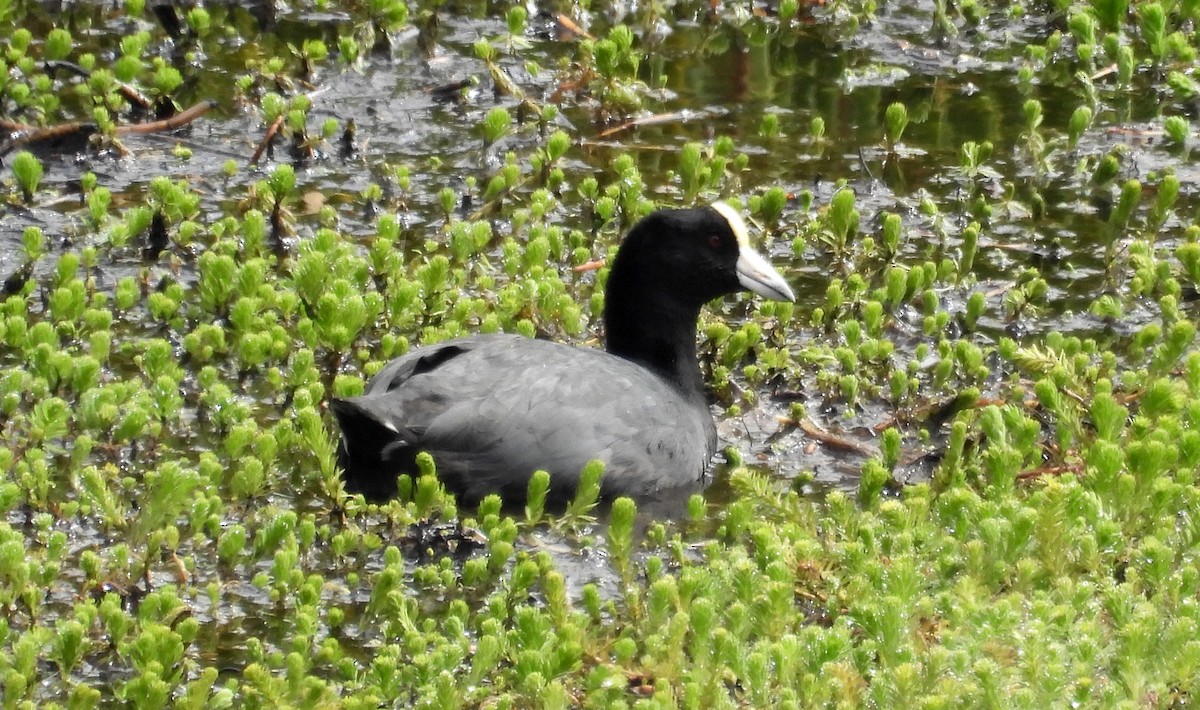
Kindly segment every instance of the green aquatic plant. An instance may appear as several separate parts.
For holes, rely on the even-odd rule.
[[[127,84],[135,80],[146,69],[146,62],[143,58],[150,41],[150,34],[144,31],[127,35],[122,38],[120,45],[121,55],[113,65],[113,73],[117,81]],[[118,109],[120,105],[115,105],[111,108]]]
[[[779,137],[781,133],[779,122],[779,116],[774,113],[765,113],[761,120],[758,131],[760,136],[767,139],[773,139]],[[787,0],[793,4],[795,0]]]
[[[1115,263],[1118,245],[1127,228],[1141,197],[1142,189],[1141,183],[1135,179],[1131,179],[1122,184],[1117,201],[1109,215],[1107,222],[1107,242],[1105,256],[1105,261],[1111,274],[1115,273]]]
[[[566,179],[563,170],[558,166],[571,147],[571,137],[564,131],[556,130],[547,138],[545,146],[534,155],[531,160],[531,166],[532,172],[538,175],[543,185],[552,190],[556,190]]]
[[[192,7],[186,14],[186,22],[189,29],[195,37],[204,38],[212,31],[213,23],[212,17],[205,7]]]
[[[1069,120],[1068,129],[1068,145],[1069,149],[1073,150],[1077,147],[1079,140],[1090,126],[1093,119],[1093,111],[1088,106],[1080,106],[1074,110]]]
[[[580,473],[580,477],[575,494],[557,524],[568,526],[580,526],[588,523],[592,520],[591,513],[597,504],[601,489],[600,485],[605,466],[602,462],[597,460],[588,463]]]
[[[1045,141],[1040,130],[1043,122],[1043,108],[1041,102],[1035,99],[1028,99],[1023,105],[1023,112],[1025,120],[1025,131],[1023,136],[1027,150],[1031,158],[1040,170],[1044,163],[1043,157],[1046,148]]]
[[[488,111],[481,124],[480,131],[483,137],[485,149],[507,135],[511,131],[512,119],[511,115],[505,108],[497,107]]]
[[[53,61],[64,60],[70,55],[73,48],[73,39],[71,34],[66,28],[55,28],[50,30],[45,39],[43,47],[43,55],[45,59]]]
[[[310,80],[314,78],[316,66],[326,60],[329,54],[328,48],[321,39],[307,39],[298,47],[294,46],[290,47],[292,54],[300,61],[302,74],[306,79]]]
[[[10,168],[26,203],[32,203],[34,194],[38,190],[44,174],[41,162],[31,153],[27,151],[21,151],[12,157]]]
[[[760,196],[752,197],[748,205],[750,212],[761,219],[764,227],[774,230],[779,228],[780,223],[787,201],[786,191],[781,186],[772,186]]]
[[[844,188],[836,193],[831,200],[826,218],[826,227],[822,236],[826,239],[836,255],[843,256],[850,245],[852,238],[857,234],[859,226],[859,212],[855,207],[855,197],[852,190]]]
[[[909,123],[909,116],[906,106],[902,103],[897,102],[889,105],[885,112],[885,136],[889,150],[894,153]]]
[[[527,29],[526,24],[528,13],[524,7],[519,5],[511,7],[505,15],[505,22],[507,31],[504,41],[510,54],[517,50],[526,48],[530,45],[524,37]]]
[[[365,52],[357,36],[350,34],[342,34],[337,39],[337,56],[341,62],[351,67],[357,67],[360,63]]]
[[[1163,125],[1165,133],[1171,141],[1182,147],[1186,146],[1191,132],[1187,119],[1180,116],[1169,116],[1164,119]]]
[[[1098,21],[1101,28],[1105,31],[1111,33],[1119,31],[1124,23],[1128,7],[1128,0],[1092,0],[1089,5],[1090,11]]]
[[[1191,100],[1200,94],[1200,85],[1193,78],[1182,72],[1176,71],[1170,71],[1167,76],[1167,83],[1174,93],[1177,99],[1183,101]]]
[[[627,25],[619,24],[612,27],[604,38],[586,39],[579,43],[577,63],[590,91],[596,99],[601,117],[611,120],[620,120],[640,108],[645,85],[639,78],[639,70],[642,60],[642,53],[634,48],[635,34]]]

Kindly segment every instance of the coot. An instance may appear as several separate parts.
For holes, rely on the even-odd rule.
[[[337,455],[349,490],[378,501],[395,495],[397,474],[415,471],[415,455],[422,450],[432,454],[441,482],[465,504],[472,505],[493,492],[510,504],[523,503],[531,474],[539,468],[551,473],[550,498],[558,502],[572,497],[582,468],[593,458],[606,462],[602,496],[649,496],[677,487],[693,486],[705,476],[718,444],[696,355],[696,331],[700,308],[709,300],[745,289],[770,299],[794,301],[793,292],[780,274],[749,245],[746,226],[734,208],[719,202],[710,207],[656,211],[635,225],[619,247],[607,282],[604,315],[607,352],[511,335],[477,335],[422,347],[388,364],[372,378],[363,396],[329,402],[343,435]]]

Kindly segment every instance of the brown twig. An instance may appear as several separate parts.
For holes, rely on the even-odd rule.
[[[0,144],[0,157],[19,147],[50,141],[74,138],[78,138],[85,141],[98,131],[97,125],[93,123],[77,122],[70,122],[42,128],[34,127],[26,127],[15,132],[8,141]]]
[[[174,130],[189,124],[216,106],[216,102],[212,100],[204,100],[175,115],[165,119],[142,123],[117,126],[114,132],[119,135],[128,134],[143,134]]]
[[[631,120],[616,126],[606,129],[595,136],[596,139],[603,139],[634,128],[680,122],[685,122],[694,118],[704,118],[708,113],[685,110],[647,116]]]
[[[556,20],[559,26],[566,34],[570,34],[590,40],[594,40],[594,37],[565,14],[560,13],[556,16]]]
[[[594,70],[586,66],[575,80],[560,83],[550,97],[550,102],[555,103],[561,100],[566,93],[574,91],[580,91],[586,88],[595,76]]]
[[[493,81],[495,92],[497,96],[506,95],[511,96],[519,100],[523,100],[526,98],[525,93],[507,71],[498,64],[493,61],[489,61],[486,66]]]
[[[434,100],[443,101],[458,100],[461,96],[461,92],[476,83],[474,79],[469,77],[465,79],[455,81],[445,84],[429,87],[422,89],[423,92],[431,96]]]
[[[13,137],[0,147],[0,155],[6,154],[15,148],[32,144],[69,138],[88,139],[99,130],[95,123],[85,122],[69,122],[41,128],[24,126],[18,129]],[[177,129],[190,123],[217,105],[215,101],[205,100],[174,116],[166,119],[137,124],[117,126],[114,130],[114,135],[149,134]],[[9,124],[14,128],[19,124]]]
[[[1029,470],[1018,474],[1016,478],[1021,481],[1025,481],[1047,475],[1060,475],[1069,473],[1078,475],[1084,473],[1084,467],[1082,463],[1063,465],[1045,466]]]
[[[985,292],[985,297],[989,299],[1004,295],[1006,293],[1016,286],[1015,282],[1009,282],[991,290]],[[994,244],[995,247],[1004,248],[1004,245]]]
[[[950,398],[928,402],[891,415],[872,427],[873,433],[880,434],[885,430],[901,423],[915,421],[930,421],[939,425],[950,417],[967,409],[978,409],[991,404],[1003,404],[1004,400],[991,399],[982,397],[972,400],[960,400],[961,394]]]
[[[70,122],[41,128],[35,128],[22,135],[14,137],[13,142],[19,144],[30,143],[59,138],[74,133],[96,128],[96,124],[84,122]]]
[[[799,428],[808,436],[828,446],[842,450],[859,454],[866,457],[877,456],[879,452],[874,448],[824,430],[807,418],[798,420],[794,419],[787,420]]]
[[[250,160],[251,165],[257,164],[262,155],[281,127],[284,116],[281,113],[271,125],[263,139],[255,151]]]
[[[574,273],[583,273],[598,270],[603,267],[606,262],[602,259],[587,262],[571,268]]]
[[[679,149],[678,146],[648,144],[636,144],[624,143],[613,141],[603,141],[587,139],[586,138],[579,141],[580,147],[615,149],[627,152],[631,151],[648,152],[666,152],[677,153]]]
[[[0,130],[15,132],[30,131],[37,130],[36,126],[30,124],[26,124],[10,119],[0,117]]]

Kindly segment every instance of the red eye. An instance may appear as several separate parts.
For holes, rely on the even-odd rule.
[[[709,244],[711,248],[716,249],[721,245],[721,238],[717,235],[713,235],[709,237]]]

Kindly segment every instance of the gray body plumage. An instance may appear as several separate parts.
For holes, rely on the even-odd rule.
[[[663,489],[698,483],[706,473],[718,443],[712,417],[702,396],[689,397],[646,368],[603,351],[508,335],[480,335],[422,348],[392,362],[372,378],[363,396],[335,403],[343,423],[350,405],[396,433],[393,445],[383,447],[385,470],[399,464],[403,469],[420,450],[431,453],[443,483],[469,502],[496,491],[507,500],[523,498],[531,473],[542,468],[551,475],[551,490],[560,493],[575,490],[581,468],[594,458],[606,463],[602,489],[605,498],[620,495],[649,496]],[[361,453],[349,450],[350,459]]]

